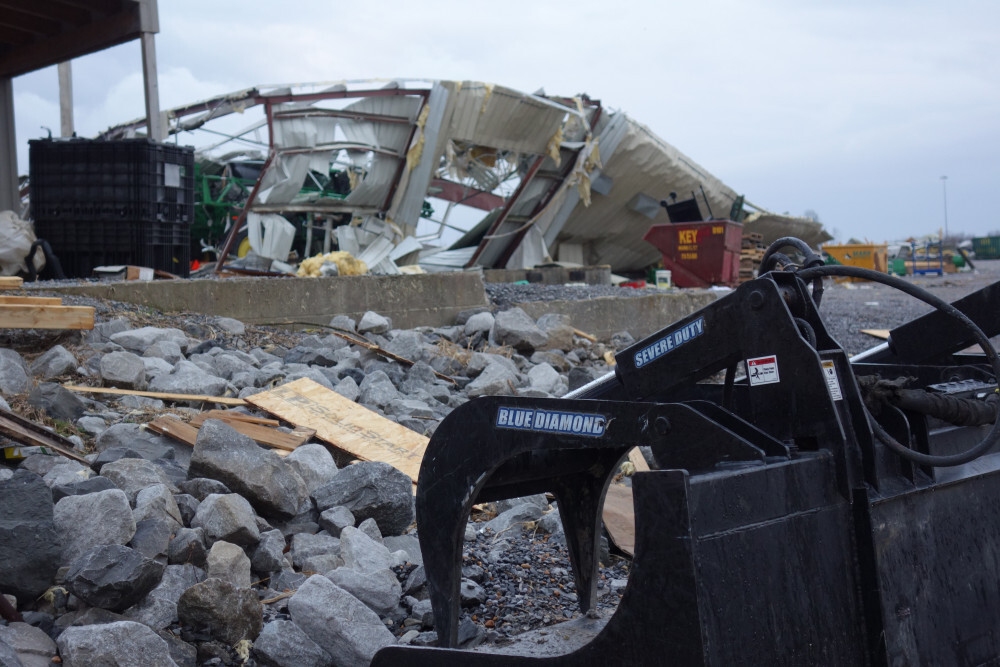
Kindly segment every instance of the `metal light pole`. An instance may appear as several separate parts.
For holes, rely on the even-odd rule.
[[[946,239],[948,236],[948,220],[947,197],[947,192],[946,185],[948,176],[944,175],[940,177],[942,181],[943,191],[944,215],[944,235]]]

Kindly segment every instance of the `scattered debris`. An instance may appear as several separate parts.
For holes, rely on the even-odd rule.
[[[242,406],[247,403],[242,399],[230,397],[146,391],[104,387],[94,387],[65,384],[64,388],[77,392],[140,396],[150,398],[173,401],[180,401],[214,403],[231,406]]]

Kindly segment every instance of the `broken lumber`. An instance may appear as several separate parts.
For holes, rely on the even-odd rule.
[[[9,276],[0,277],[0,289],[14,289],[22,287],[23,283],[23,279],[19,277]]]
[[[64,387],[68,390],[85,393],[100,393],[120,395],[130,395],[147,397],[173,401],[211,402],[231,406],[242,406],[247,404],[244,400],[237,398],[202,395],[180,394],[100,387],[93,387],[65,384]]]
[[[260,444],[289,452],[308,441],[316,432],[310,429],[298,429],[292,433],[285,433],[264,425],[238,420],[222,420],[238,432],[250,437]],[[168,416],[162,416],[146,424],[147,428],[163,435],[169,436],[193,446],[197,440],[198,428],[205,420],[201,420],[197,425],[186,423],[174,417]]]
[[[307,378],[303,378],[268,391],[247,397],[247,402],[292,424],[314,429],[317,438],[359,459],[385,462],[400,470],[416,482],[428,438],[379,415],[372,411]]]
[[[582,331],[574,328],[573,331],[574,335],[578,336],[587,340],[593,343],[598,341],[597,337]]]
[[[611,484],[608,488],[604,502],[602,517],[610,538],[618,548],[630,556],[634,556],[635,540],[635,520],[632,488],[621,484]]]
[[[84,329],[89,330],[94,328],[94,308],[85,306],[61,306],[8,303],[0,305],[0,325],[4,328],[55,329]]]
[[[280,425],[279,420],[264,418],[232,411],[212,409],[198,414],[187,422],[194,427],[200,427],[207,419],[217,419],[228,422],[237,421],[259,424],[276,427]]]
[[[888,339],[890,334],[890,330],[886,329],[862,329],[860,332],[884,340]]]
[[[74,444],[69,440],[50,431],[41,425],[8,411],[0,409],[0,433],[14,441],[27,446],[47,448],[65,457],[81,463],[89,468],[92,463],[74,450]]]

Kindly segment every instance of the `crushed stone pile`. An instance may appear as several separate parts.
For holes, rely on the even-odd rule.
[[[283,458],[221,421],[209,419],[200,427],[194,447],[154,433],[142,424],[159,415],[188,418],[202,410],[138,395],[112,396],[68,391],[64,383],[179,394],[243,397],[306,377],[414,431],[430,436],[444,415],[471,398],[495,393],[555,398],[608,372],[604,353],[614,348],[576,335],[567,317],[549,314],[535,321],[519,309],[465,311],[451,327],[395,330],[389,319],[371,311],[359,320],[335,317],[328,329],[269,337],[232,319],[203,317],[169,326],[137,326],[116,307],[104,308],[93,332],[69,334],[39,353],[21,333],[15,345],[0,349],[0,407],[52,424],[75,444],[91,466],[20,446],[24,458],[0,465],[0,589],[24,619],[0,624],[0,664],[28,664],[57,657],[65,664],[365,665],[380,647],[398,642],[432,645],[436,640],[417,535],[410,478],[386,463],[339,460],[318,440],[304,444]],[[542,496],[504,502],[468,524],[461,635],[464,647],[500,641],[518,633],[579,615],[558,509]],[[627,579],[627,563],[605,552],[599,605],[612,611]],[[377,355],[370,344],[415,363],[409,366]],[[368,345],[358,345],[330,331],[365,337]],[[623,332],[615,341],[625,345],[632,338]]]

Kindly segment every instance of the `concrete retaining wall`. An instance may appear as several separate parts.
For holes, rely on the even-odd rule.
[[[660,330],[677,320],[715,301],[721,293],[708,290],[675,290],[667,293],[625,298],[605,297],[576,301],[549,301],[516,304],[535,319],[546,313],[558,313],[568,315],[574,327],[604,340],[621,331],[629,331],[634,338],[639,339]]]
[[[231,317],[252,324],[278,324],[295,322],[326,324],[336,315],[343,314],[359,319],[369,309],[391,318],[395,328],[451,326],[459,311],[489,305],[481,275],[477,271],[456,273],[389,276],[349,276],[322,278],[239,278],[141,282],[137,281],[60,287],[56,291],[108,299],[147,306],[166,312],[192,311],[211,315]]]

